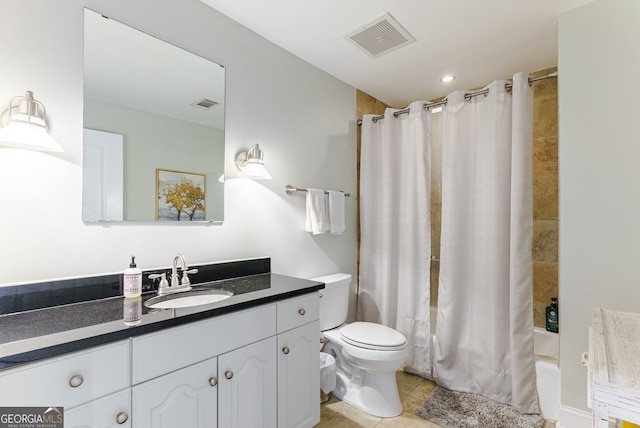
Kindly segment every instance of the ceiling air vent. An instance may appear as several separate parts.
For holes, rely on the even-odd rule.
[[[411,43],[415,42],[415,38],[396,21],[389,13],[385,14],[345,36],[347,38],[357,46],[366,52],[372,57],[375,58]]]
[[[210,109],[214,107],[214,106],[218,104],[217,102],[204,98],[200,100],[191,104],[192,106],[203,109]]]

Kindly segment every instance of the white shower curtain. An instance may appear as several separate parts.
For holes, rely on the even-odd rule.
[[[476,393],[509,405],[524,413],[538,413],[533,349],[532,270],[531,252],[532,232],[532,90],[528,87],[527,75],[514,75],[512,94],[507,93],[504,81],[492,82],[487,96],[476,96],[467,101],[463,92],[456,92],[448,96],[445,110],[443,137],[442,226],[437,323],[434,362],[434,376],[438,384],[454,390]]]
[[[395,109],[386,109],[385,118],[376,122],[372,121],[373,115],[364,115],[361,136],[360,209],[361,229],[358,319],[383,324],[396,329],[406,336],[410,354],[404,370],[430,377],[429,269],[430,261],[430,159],[431,115],[423,109],[424,102],[419,101],[411,104],[410,113],[393,116]]]

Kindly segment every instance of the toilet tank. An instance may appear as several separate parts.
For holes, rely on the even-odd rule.
[[[311,280],[325,283],[325,289],[320,290],[321,299],[320,300],[320,310],[319,319],[321,331],[332,329],[346,322],[348,312],[349,294],[349,288],[351,280],[351,274],[337,273],[329,275],[313,278]]]

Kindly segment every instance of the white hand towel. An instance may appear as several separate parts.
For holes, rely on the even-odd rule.
[[[342,234],[345,229],[345,196],[344,192],[328,190],[329,196],[328,195],[329,204],[329,212],[330,230],[332,234]]]
[[[327,205],[325,202],[325,197],[324,190],[318,189],[313,189],[309,188],[307,192],[306,203],[306,225],[305,230],[314,234],[318,234],[325,233],[329,228],[329,220],[328,216]]]

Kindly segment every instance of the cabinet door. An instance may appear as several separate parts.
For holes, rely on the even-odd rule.
[[[217,428],[217,358],[212,358],[205,361],[157,378],[143,383],[132,388],[133,428]]]
[[[275,428],[277,415],[276,410],[277,375],[276,350],[276,340],[275,336],[219,356],[219,372],[220,376],[218,410],[220,427],[229,428]]]
[[[278,428],[305,427],[311,427],[320,421],[320,374],[319,351],[319,322],[316,321],[278,335]]]
[[[64,412],[64,426],[67,428],[131,428],[131,390],[128,388],[121,391]]]

